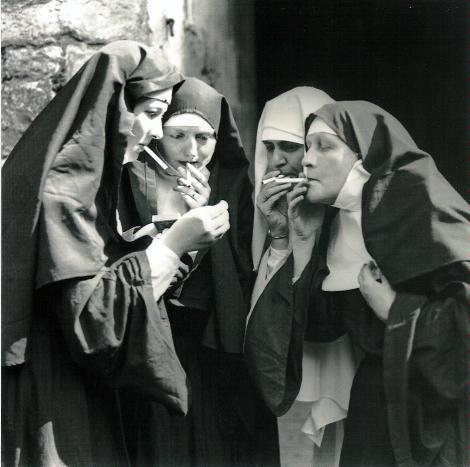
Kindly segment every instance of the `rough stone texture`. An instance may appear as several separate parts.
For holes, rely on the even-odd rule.
[[[224,94],[232,105],[248,153],[252,153],[256,128],[253,5],[253,0],[242,0],[235,2],[226,0],[2,0],[2,157],[6,157],[29,124],[61,87],[101,45],[117,39],[131,39],[161,47],[184,74],[201,78]],[[167,23],[170,18],[174,21],[173,36]]]

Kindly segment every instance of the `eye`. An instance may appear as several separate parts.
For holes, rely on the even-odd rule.
[[[162,110],[157,110],[159,111],[147,111],[145,112],[147,116],[151,119],[154,119],[161,116],[162,114]]]
[[[208,141],[209,139],[209,135],[203,134],[197,134],[196,137],[197,140],[204,143]]]
[[[179,140],[179,139],[183,139],[185,136],[185,134],[181,132],[177,132],[179,133],[173,133],[169,135],[171,138]]]
[[[303,147],[302,146],[302,145],[297,143],[285,141],[283,141],[279,143],[279,148],[283,151],[288,153],[292,153],[296,152]]]
[[[274,151],[274,145],[272,143],[268,143],[264,142],[265,147],[268,153],[270,153]]]

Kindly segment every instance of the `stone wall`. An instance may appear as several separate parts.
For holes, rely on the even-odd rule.
[[[61,87],[77,70],[87,58],[103,45],[115,39],[131,39],[163,48],[171,61],[177,65],[184,74],[201,78],[224,94],[233,107],[247,151],[251,154],[256,129],[253,0],[242,0],[235,2],[227,0],[2,0],[2,157],[6,157],[27,127]]]

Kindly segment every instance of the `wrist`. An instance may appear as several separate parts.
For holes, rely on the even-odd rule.
[[[182,246],[180,242],[173,238],[172,235],[167,232],[167,235],[162,236],[161,241],[163,245],[164,245],[171,250],[179,257],[180,257],[186,252]]]
[[[287,239],[289,236],[289,232],[287,228],[283,229],[268,229],[267,234],[270,239],[273,240]]]

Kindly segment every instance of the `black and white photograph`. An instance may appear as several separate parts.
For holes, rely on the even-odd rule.
[[[1,423],[1,467],[457,467],[470,465],[470,13],[470,2],[463,0],[2,0],[1,311],[2,324]]]

